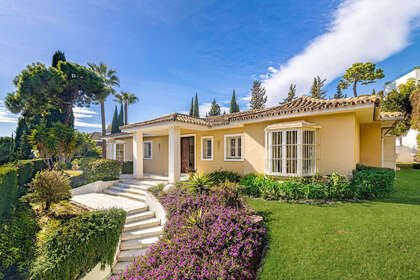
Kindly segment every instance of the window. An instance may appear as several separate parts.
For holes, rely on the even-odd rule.
[[[225,135],[224,138],[224,155],[225,161],[234,161],[243,160],[242,157],[242,135],[240,134],[234,134],[230,135]]]
[[[115,147],[116,154],[115,159],[119,161],[124,161],[124,144],[116,144],[116,149]]]
[[[202,160],[213,160],[213,136],[209,136],[205,137],[202,137],[201,150]]]
[[[152,159],[152,141],[144,141],[144,159]]]
[[[284,129],[266,130],[266,173],[271,175],[290,176],[310,176],[315,174],[317,170],[317,161],[316,128],[297,128],[295,129]]]

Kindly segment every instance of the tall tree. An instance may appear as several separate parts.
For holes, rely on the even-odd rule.
[[[96,73],[103,81],[105,85],[102,92],[101,97],[96,100],[100,104],[101,110],[101,118],[102,132],[102,136],[106,136],[106,125],[105,112],[105,108],[104,104],[107,97],[111,94],[115,94],[115,87],[119,87],[119,82],[120,82],[115,69],[108,68],[108,65],[102,62],[98,64],[92,63],[88,63],[90,69]],[[104,138],[102,141],[102,157],[106,159],[106,141]]]
[[[57,67],[58,63],[58,62],[62,61],[66,61],[66,58],[64,52],[63,52],[59,50],[58,50],[53,54],[52,61],[52,67]]]
[[[117,133],[119,133],[120,132],[119,127],[118,113],[117,106],[115,106],[115,108],[112,121],[111,126],[111,132],[112,134]]]
[[[376,91],[374,87],[372,90],[372,95],[376,95]]]
[[[290,84],[289,88],[288,95],[286,98],[285,97],[281,103],[280,101],[280,104],[284,104],[285,103],[290,102],[296,98],[296,85],[294,84]]]
[[[419,86],[411,93],[410,97],[410,101],[412,108],[412,127],[418,130],[420,130],[420,86]],[[420,134],[419,132],[417,139],[420,147]],[[418,152],[419,157],[418,161],[420,161],[420,149]]]
[[[342,87],[341,89],[340,85],[337,85],[336,89],[336,93],[334,95],[334,99],[339,99],[346,98],[346,97],[342,92]]]
[[[341,88],[344,89],[348,88],[348,86],[352,84],[353,89],[354,97],[358,97],[357,88],[357,84],[359,83],[363,85],[374,83],[378,79],[384,78],[383,70],[380,68],[376,69],[376,64],[370,62],[364,63],[359,62],[354,64],[349,68],[348,68],[343,76],[343,78],[339,83]]]
[[[216,102],[215,97],[212,102],[211,107],[208,113],[208,116],[217,116],[221,114],[221,110],[219,105]]]
[[[115,95],[116,99],[114,100],[122,104],[124,104],[124,116],[125,121],[124,124],[128,124],[128,106],[138,102],[139,98],[134,95],[136,94],[132,93],[121,91],[121,93]]]
[[[251,90],[251,94],[250,109],[252,110],[265,108],[265,105],[267,101],[266,91],[264,87],[262,87],[262,85],[261,81],[256,80],[253,82],[253,86]]]
[[[385,112],[401,112],[404,118],[396,123],[393,129],[393,132],[395,135],[400,137],[406,134],[410,128],[412,124],[412,117],[413,107],[411,102],[410,97],[417,89],[416,83],[414,79],[409,79],[405,84],[401,84],[395,89],[388,93],[381,104],[381,110]]]
[[[193,99],[194,99],[192,96],[191,103],[189,112],[189,116],[193,116],[194,110],[194,106]]]
[[[240,111],[239,104],[236,102],[235,89],[233,89],[232,97],[230,103],[230,111],[228,112],[233,113],[238,112]]]
[[[314,77],[313,83],[311,87],[310,93],[312,98],[321,99],[325,99],[326,91],[322,89],[325,84],[326,80],[327,79],[322,79],[318,76],[316,77]]]
[[[198,96],[196,92],[195,96],[194,105],[193,112],[193,116],[196,117],[200,117],[199,107],[198,100]]]
[[[121,103],[120,111],[118,117],[118,125],[119,127],[124,125],[124,111],[123,106]]]

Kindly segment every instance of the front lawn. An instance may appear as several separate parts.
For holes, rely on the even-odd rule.
[[[397,172],[397,178],[394,185],[394,191],[390,198],[359,203],[348,203],[320,206],[301,204],[296,204],[247,198],[247,203],[263,215],[268,229],[269,247],[259,279],[420,279],[420,170],[405,169]]]

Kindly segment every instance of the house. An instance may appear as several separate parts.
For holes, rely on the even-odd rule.
[[[349,176],[358,163],[373,166],[395,168],[395,136],[390,134],[390,129],[395,121],[401,118],[401,114],[380,112],[379,98],[375,96],[363,96],[352,98],[329,100],[321,100],[303,96],[288,103],[273,107],[204,118],[198,118],[176,113],[145,121],[121,126],[122,133],[107,136],[108,149],[107,154],[111,158],[123,161],[133,161],[135,178],[140,178],[146,173],[158,173],[167,175],[170,182],[178,181],[181,174],[193,170],[205,173],[220,169],[233,171],[244,174],[256,172],[277,176],[310,176],[318,173],[325,175],[335,171]]]

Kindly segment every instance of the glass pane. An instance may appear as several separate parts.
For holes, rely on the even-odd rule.
[[[271,172],[276,173],[281,173],[282,171],[282,132],[272,132],[271,135],[272,140],[271,155],[271,166],[272,164]]]
[[[298,131],[295,130],[291,131],[286,131],[286,173],[291,174],[296,174],[297,172],[297,132]]]
[[[237,146],[238,151],[237,155],[240,159],[241,157],[241,137],[239,137],[237,141],[238,145],[237,143],[238,147]]]
[[[316,158],[315,131],[311,130],[304,130],[303,133],[303,143],[302,147],[303,149],[302,154],[303,158],[302,159],[302,163],[303,175],[312,175],[316,173]]]
[[[236,146],[236,139],[234,138],[233,137],[230,141],[230,155],[231,157],[235,157],[236,155],[236,150],[235,152]]]

